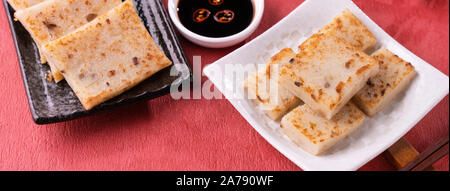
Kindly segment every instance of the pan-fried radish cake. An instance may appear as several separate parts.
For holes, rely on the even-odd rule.
[[[350,102],[344,106],[340,112],[331,119],[326,119],[319,115],[306,105],[299,106],[284,117],[281,122],[281,128],[284,134],[286,135],[295,143],[300,147],[309,153],[318,156],[341,141],[346,137],[361,127],[365,119],[364,113],[358,109],[355,105]]]
[[[250,76],[250,77],[246,79],[244,86],[249,96],[258,107],[260,109],[265,112],[268,117],[273,120],[278,120],[289,111],[293,109],[302,103],[302,101],[287,90],[279,85],[279,71],[281,66],[293,61],[295,54],[292,49],[287,48],[282,50],[274,56],[272,57],[270,62],[264,65],[263,70]]]
[[[400,58],[385,48],[382,48],[371,55],[380,62],[380,72],[375,76],[369,79],[366,86],[359,92],[358,92],[354,98],[355,103],[368,115],[373,116],[380,111],[387,105],[400,93],[405,90],[415,77],[416,73],[414,66]]]
[[[42,2],[46,0],[7,0],[9,4],[13,7],[13,9],[17,11],[18,10],[24,9],[30,7],[34,5]]]
[[[377,39],[368,29],[350,10],[346,9],[329,24],[322,28],[318,33],[334,33],[338,36],[346,40],[350,44],[357,48],[359,50],[364,51],[369,50],[375,46]]]
[[[378,73],[379,69],[378,61],[359,50],[341,38],[332,33],[322,34],[324,33],[317,33],[304,42],[299,48],[300,52],[292,63],[284,66],[280,72],[280,83],[287,89],[303,101],[315,111],[330,120],[357,92],[363,88],[369,78]]]
[[[55,40],[75,30],[85,24],[91,21],[101,14],[105,13],[120,4],[121,0],[48,0],[32,7],[20,10],[15,13],[15,17],[19,20],[32,36],[42,54],[42,46],[50,41]],[[49,62],[54,80],[58,82],[63,79],[63,75],[56,68],[53,63]],[[41,61],[46,62],[45,55],[41,54]]]
[[[155,43],[139,17],[131,0],[128,0],[123,3],[73,32],[44,46],[45,53],[50,62],[54,63],[64,76],[66,80],[77,96],[86,110],[89,110],[101,103],[114,97],[133,87],[157,72],[171,65],[172,63]]]

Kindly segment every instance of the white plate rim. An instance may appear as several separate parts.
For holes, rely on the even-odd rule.
[[[364,160],[360,160],[360,162],[354,163],[351,167],[343,168],[335,168],[339,170],[356,170],[383,152],[387,149],[407,133],[421,120],[449,93],[448,76],[447,76],[417,56],[395,40],[372,20],[355,4],[350,0],[340,0],[340,3],[348,4],[348,8],[358,11],[358,16],[366,17],[365,19],[376,25],[377,29],[379,29],[383,36],[386,36],[389,43],[393,43],[408,54],[421,62],[417,64],[426,63],[426,70],[433,70],[433,72],[438,73],[444,78],[446,78],[446,82],[443,85],[445,88],[438,92],[436,94],[430,102],[430,106],[420,112],[420,116],[411,121],[409,127],[404,129],[391,138],[376,151],[371,153],[370,155],[364,156]],[[255,130],[267,141],[275,148],[298,166],[304,170],[317,170],[315,167],[311,167],[296,159],[293,153],[281,145],[277,139],[270,133],[259,127],[259,125],[250,115],[247,110],[241,107],[239,101],[232,100],[230,95],[225,92],[224,95],[230,102]],[[219,85],[218,81],[212,76],[213,72],[213,66],[218,65],[224,61],[248,48],[250,46],[257,41],[264,39],[269,35],[270,31],[275,30],[289,20],[291,16],[305,7],[311,1],[327,1],[325,0],[307,0],[300,5],[293,11],[269,29],[251,41],[210,65],[206,66],[203,71],[206,76],[215,84],[217,89],[224,92],[224,87]]]

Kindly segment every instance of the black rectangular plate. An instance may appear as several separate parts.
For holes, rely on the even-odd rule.
[[[20,23],[13,20],[14,11],[5,0],[3,1],[9,21],[19,60],[21,70],[32,116],[34,120],[37,124],[46,124],[65,121],[88,115],[97,111],[106,109],[129,103],[151,99],[165,95],[169,93],[172,84],[176,85],[190,79],[191,73],[186,59],[170,21],[161,0],[133,0],[140,17],[156,43],[159,45],[174,65],[159,72],[130,90],[100,105],[89,111],[84,110],[81,104],[72,90],[65,81],[59,83],[49,82],[43,77],[49,69],[48,65],[40,63],[39,52],[34,42],[29,34]],[[172,69],[177,76],[170,75]]]

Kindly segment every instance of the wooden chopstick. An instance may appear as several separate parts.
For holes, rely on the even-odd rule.
[[[417,157],[420,153],[404,138],[402,138],[398,141],[387,150],[384,152],[384,156],[387,161],[391,164],[398,170],[402,168]],[[436,169],[431,166],[425,170],[429,171],[435,171]]]
[[[399,170],[401,171],[422,171],[426,169],[430,166],[432,165],[447,154],[449,153],[449,136],[447,135],[434,144],[430,147],[428,148],[413,160],[405,166],[404,167]]]

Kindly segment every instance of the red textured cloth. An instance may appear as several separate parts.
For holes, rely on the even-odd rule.
[[[241,116],[227,100],[184,100],[176,101],[167,96],[150,101],[130,105],[98,113],[88,117],[68,122],[42,126],[35,125],[31,117],[13,42],[3,7],[0,8],[0,170],[301,170],[265,141]],[[385,30],[407,48],[447,75],[449,74],[449,0],[355,0],[357,5]],[[421,152],[449,131],[449,100],[448,96],[405,137]],[[303,2],[302,0],[265,0],[266,4],[265,14],[261,24],[251,39],[268,29]],[[200,47],[180,38],[181,43],[189,61],[196,55],[202,56],[202,66],[210,64],[229,53],[243,44],[229,48],[213,50]],[[394,170],[383,157],[379,156],[360,169],[362,170]],[[449,160],[448,155],[434,166],[441,170],[449,170]]]

